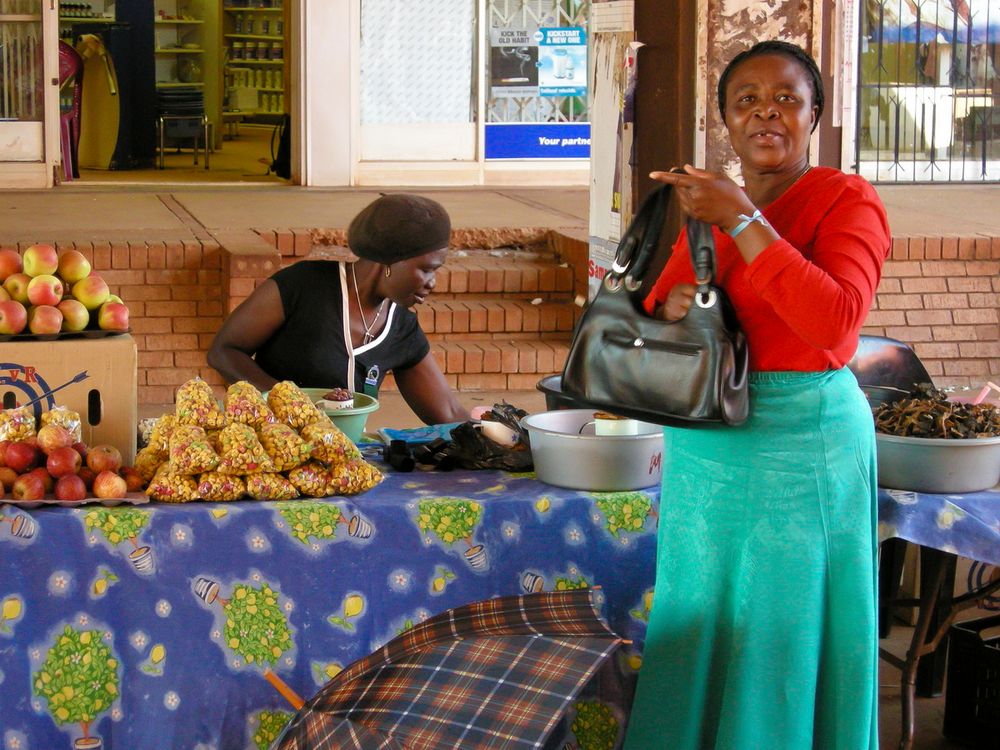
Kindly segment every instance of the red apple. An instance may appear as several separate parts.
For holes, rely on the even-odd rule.
[[[49,305],[32,306],[28,311],[28,327],[31,332],[35,334],[56,334],[62,329],[63,316],[62,312],[56,307]]]
[[[135,468],[129,466],[121,467],[119,474],[125,479],[128,492],[135,492],[142,491],[146,485],[145,481]]]
[[[78,475],[84,482],[88,490],[92,488],[93,482],[97,473],[85,465],[79,470]]]
[[[86,463],[88,467],[98,474],[105,471],[115,473],[122,467],[122,456],[119,450],[113,446],[105,444],[99,444],[91,447],[87,452]]]
[[[16,251],[9,249],[2,249],[0,252],[0,282],[12,275],[23,271],[23,266],[21,257]]]
[[[103,499],[118,498],[124,498],[127,491],[127,487],[126,480],[113,471],[102,471],[97,474],[93,481],[93,492],[95,496]]]
[[[40,457],[40,452],[37,447],[25,441],[17,441],[11,443],[7,448],[5,455],[5,464],[19,474],[23,474],[36,466]]]
[[[49,274],[55,274],[58,268],[58,256],[54,247],[46,244],[36,244],[30,246],[24,251],[23,262],[24,273],[32,277]]]
[[[26,443],[41,451],[36,435],[32,435],[22,439],[20,442]]]
[[[12,299],[23,304],[28,304],[27,288],[32,278],[25,273],[15,273],[5,279],[2,286]]]
[[[89,323],[90,317],[89,311],[76,299],[69,298],[60,301],[57,307],[63,315],[62,331],[81,331],[85,329]]]
[[[46,467],[44,465],[33,469],[29,472],[26,473],[36,475],[42,480],[46,492],[52,492],[54,485],[54,477],[48,472]]]
[[[34,305],[47,305],[56,306],[61,301],[63,294],[63,281],[52,275],[41,275],[32,278],[27,287],[27,294],[29,302]]]
[[[74,442],[74,436],[70,431],[58,424],[46,424],[39,429],[36,437],[39,446],[44,453],[51,454],[54,449],[71,447]]]
[[[98,319],[98,325],[101,330],[111,330],[124,331],[129,329],[129,310],[124,304],[113,302],[106,302],[99,308]]]
[[[72,446],[80,455],[82,460],[85,465],[88,449],[86,444],[82,442],[74,442]]]
[[[22,501],[40,500],[45,497],[45,486],[42,479],[36,474],[32,473],[27,473],[20,476],[16,479],[12,486],[11,495],[14,499]]]
[[[2,440],[0,443],[0,466],[6,466],[5,456],[7,448],[13,442],[9,440]]]
[[[19,474],[9,467],[3,466],[5,467],[0,467],[0,482],[5,490],[10,490],[12,487],[14,482]]]
[[[64,447],[55,449],[49,453],[46,462],[46,468],[48,472],[52,477],[59,478],[71,474],[76,474],[80,469],[82,465],[82,460],[80,454],[71,447]]]
[[[73,297],[80,301],[88,310],[93,311],[99,309],[102,304],[107,301],[110,292],[106,283],[100,276],[91,273],[91,275],[75,283],[72,287],[72,293]]]
[[[91,272],[91,264],[83,254],[75,250],[69,250],[60,255],[58,261],[58,275],[69,284],[73,284],[87,277]]]
[[[73,474],[69,474],[60,477],[55,483],[54,494],[58,500],[66,502],[79,502],[85,499],[88,491],[84,481],[77,475]]]
[[[17,334],[22,332],[25,328],[27,324],[27,311],[23,304],[17,301],[10,300],[0,302],[0,334]]]

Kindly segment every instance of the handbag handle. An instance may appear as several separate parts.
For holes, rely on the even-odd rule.
[[[645,197],[636,215],[618,246],[611,270],[606,281],[611,287],[623,281],[631,292],[641,287],[643,275],[657,247],[665,216],[671,190],[671,185],[660,185]]]
[[[672,185],[663,184],[651,191],[644,199],[633,221],[618,247],[611,271],[605,279],[609,287],[616,288],[619,282],[624,282],[629,291],[635,291],[640,288],[646,270],[656,250],[665,218]],[[715,245],[711,227],[707,223],[688,217],[687,222],[687,237],[700,298],[710,307],[714,300],[708,300],[711,285],[714,280],[716,267]]]

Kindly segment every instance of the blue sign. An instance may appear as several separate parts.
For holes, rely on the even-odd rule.
[[[487,123],[485,127],[485,159],[512,159],[535,158],[559,159],[572,158],[587,159],[590,155],[590,123]]]
[[[539,29],[534,35],[538,43],[538,77],[539,95],[544,96],[587,96],[587,50],[585,30],[581,27],[550,27]]]

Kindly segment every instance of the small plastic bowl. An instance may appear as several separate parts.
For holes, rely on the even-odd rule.
[[[346,409],[321,409],[334,423],[341,430],[355,443],[360,442],[364,432],[368,416],[379,408],[379,403],[377,399],[362,393],[354,393],[354,408]],[[333,388],[302,388],[301,390],[315,403],[323,398],[325,394],[330,392]]]

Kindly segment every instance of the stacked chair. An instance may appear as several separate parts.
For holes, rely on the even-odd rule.
[[[158,167],[164,169],[165,140],[169,139],[180,149],[179,141],[191,140],[193,144],[194,165],[198,164],[199,143],[204,152],[205,169],[209,169],[210,123],[205,113],[204,98],[202,90],[196,87],[161,88],[157,92],[158,117],[157,122],[158,148]]]

